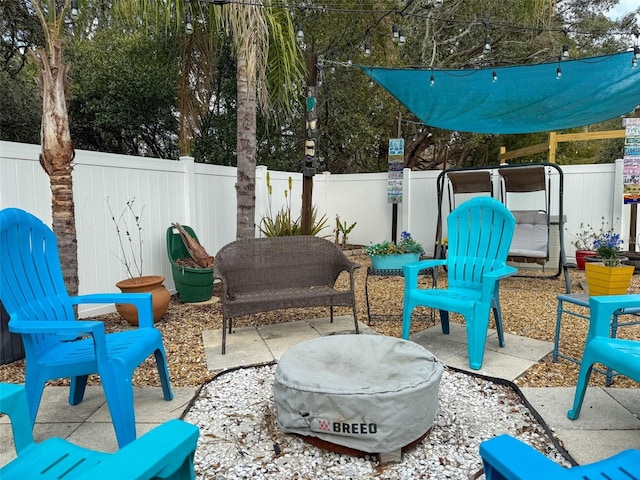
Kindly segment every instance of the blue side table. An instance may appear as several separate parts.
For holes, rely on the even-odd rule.
[[[560,332],[562,316],[564,314],[570,315],[590,321],[589,315],[566,308],[565,303],[576,305],[589,309],[589,295],[585,293],[580,294],[563,294],[557,296],[558,305],[557,308],[557,316],[552,360],[555,364],[559,357],[580,365],[581,361],[563,354],[559,353]],[[611,321],[611,338],[616,338],[618,328],[621,327],[640,324],[640,320],[637,320],[640,312],[640,307],[621,309],[615,312]],[[609,367],[606,371],[594,367],[593,371],[606,375],[606,380],[605,385],[609,387],[615,374]],[[619,322],[619,315],[632,315],[637,319],[635,320],[623,323]]]

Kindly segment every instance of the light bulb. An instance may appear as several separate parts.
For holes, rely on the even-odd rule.
[[[486,36],[485,38],[485,42],[483,47],[483,51],[485,54],[491,52],[491,46],[489,36]]]
[[[496,71],[493,71],[492,74],[492,80],[493,82],[497,82],[498,80],[498,76]]]
[[[406,38],[402,30],[399,31],[399,36],[398,41],[399,45],[404,45],[406,42]]]
[[[430,86],[434,86],[435,84],[435,78],[433,74],[432,74],[430,78],[429,86],[430,84]]]
[[[566,59],[567,58],[569,58],[569,50],[567,45],[564,45],[562,48],[562,57]]]
[[[633,50],[634,52],[634,58],[636,59],[640,59],[640,47],[636,45]]]
[[[397,42],[399,39],[399,30],[397,25],[393,23],[392,28],[392,38],[394,42]]]
[[[365,57],[369,57],[371,54],[371,49],[369,44],[367,43],[365,43],[364,48],[364,53]]]
[[[188,10],[186,13],[186,25],[185,30],[187,34],[193,34],[194,30],[192,22],[191,14]]]
[[[79,13],[78,4],[77,0],[72,0],[71,3],[70,16],[73,21],[78,20],[79,16]]]
[[[559,79],[562,77],[562,71],[560,66],[558,66],[556,70],[556,78]]]
[[[346,63],[347,63],[347,66],[352,66],[352,60],[349,56]]]

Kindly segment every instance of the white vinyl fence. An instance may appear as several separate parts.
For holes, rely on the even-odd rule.
[[[166,277],[165,286],[175,292],[165,245],[165,232],[173,221],[191,226],[211,256],[236,237],[236,168],[199,164],[187,157],[176,161],[118,155],[78,150],[74,162],[74,193],[78,246],[80,293],[118,291],[114,284],[127,276],[118,256],[118,238],[108,210],[108,201],[116,215],[124,209],[127,201],[134,198],[136,206],[142,209],[144,274],[160,274]],[[336,214],[344,223],[358,223],[349,236],[349,243],[367,245],[391,238],[392,207],[387,201],[387,173],[336,175],[322,172],[314,177],[313,202],[320,215],[327,215],[329,227],[321,234],[333,239]],[[626,249],[629,226],[629,207],[622,204],[622,159],[613,164],[572,166],[563,167],[565,232],[576,232],[581,223],[599,226],[603,219],[623,234]],[[51,194],[48,177],[39,165],[40,146],[0,141],[0,208],[17,207],[29,211],[51,226]],[[423,244],[427,253],[433,254],[437,220],[437,171],[415,172],[405,169],[403,181],[404,201],[398,208],[397,232],[407,231]],[[266,180],[267,168],[259,165],[256,174],[256,223],[271,210],[274,214],[284,205],[289,176],[294,183],[290,197],[292,211],[297,215],[301,208],[302,174],[296,173],[269,171],[273,195],[269,198]],[[101,314],[111,310],[103,305],[80,312],[85,316]],[[569,234],[565,234],[565,247],[568,259],[573,260],[574,251]],[[555,196],[558,182],[556,173],[551,190]],[[446,200],[443,205],[445,217],[449,207]],[[524,207],[508,204],[513,210]]]

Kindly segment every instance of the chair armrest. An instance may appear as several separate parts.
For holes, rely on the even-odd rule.
[[[557,464],[530,446],[508,435],[501,435],[480,443],[480,454],[482,458],[487,478],[502,478],[512,480],[526,480],[555,479],[560,478],[567,473],[566,469]]]
[[[62,334],[67,338],[71,334],[76,336],[84,334],[99,335],[104,335],[104,326],[103,322],[97,321],[46,321],[48,322],[38,321],[22,320],[19,318],[12,318],[9,322],[9,330],[15,333],[22,334],[36,334],[40,333],[51,334]]]
[[[25,449],[34,444],[32,432],[32,427],[28,410],[26,392],[23,385],[19,385],[7,383],[0,383],[0,412],[8,415],[11,421],[15,448],[18,455]]]
[[[82,335],[88,334],[92,336],[93,340],[96,358],[100,362],[107,362],[107,352],[104,323],[100,321],[49,321],[45,322],[39,321],[21,320],[19,318],[12,318],[9,322],[9,330],[16,333],[23,334],[53,334],[58,335],[61,340],[71,341]]]
[[[113,479],[115,471],[118,478],[125,478],[129,480],[145,480],[153,478],[168,478],[179,469],[184,469],[174,478],[193,478],[193,455],[195,451],[199,434],[199,427],[180,420],[174,419],[160,425],[106,458],[79,478],[89,480]]]
[[[153,316],[152,297],[151,293],[99,293],[95,294],[81,295],[70,298],[72,305],[87,304],[130,304],[136,307],[138,315],[139,328],[154,328]]]
[[[517,273],[517,268],[510,266],[504,266],[504,267],[488,272],[483,275],[483,280],[487,280],[482,282],[482,295],[485,299],[491,297],[494,293],[496,287],[496,283],[500,280],[509,276],[511,276]]]
[[[510,266],[506,266],[486,273],[482,277],[492,280],[500,280],[507,277],[511,276],[517,273],[517,268]]]
[[[420,272],[425,269],[438,267],[439,266],[443,266],[447,264],[447,259],[430,259],[407,263],[402,266],[405,282],[405,290],[414,289],[418,289],[418,282],[417,278]]]

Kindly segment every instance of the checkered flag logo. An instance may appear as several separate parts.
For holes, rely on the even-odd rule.
[[[330,430],[330,422],[326,420],[319,420],[318,422],[318,426],[319,430],[329,432]]]

